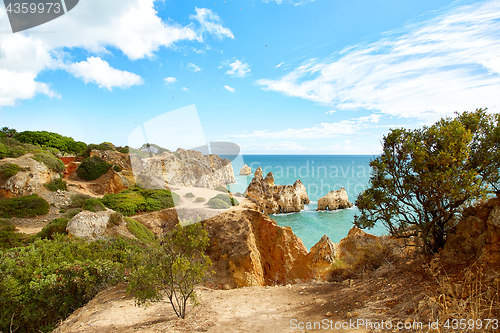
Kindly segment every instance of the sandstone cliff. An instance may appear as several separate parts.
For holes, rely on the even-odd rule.
[[[251,175],[252,171],[251,173],[251,169],[246,163],[240,170],[239,176],[240,175],[245,175],[243,176],[250,175]]]
[[[259,206],[259,208],[267,214],[285,213],[292,212],[298,212],[304,208],[304,204],[308,204],[310,201],[307,195],[305,186],[298,180],[292,185],[275,185],[273,173],[269,172],[265,179],[263,176],[262,168],[259,167],[255,172],[254,178],[247,188],[246,193],[247,197],[253,199]]]
[[[9,163],[16,164],[21,167],[21,170],[15,175],[5,180],[0,180],[0,197],[11,197],[27,195],[38,192],[43,189],[44,184],[56,179],[60,178],[60,175],[56,172],[50,169],[44,164],[37,161],[31,158],[32,154],[28,154],[17,158],[7,158],[0,160],[0,164],[5,164]]]
[[[322,210],[333,210],[349,208],[354,205],[348,201],[348,196],[346,191],[343,187],[339,190],[331,191],[323,197],[318,200],[317,211]]]
[[[465,210],[462,218],[456,226],[449,232],[447,241],[443,250],[443,255],[449,260],[455,262],[464,262],[471,259],[478,259],[485,263],[498,263],[500,260],[500,198],[493,198],[488,201],[472,207]]]

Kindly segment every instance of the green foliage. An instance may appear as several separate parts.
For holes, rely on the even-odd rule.
[[[107,142],[103,142],[103,143],[96,145],[98,144],[91,144],[86,147],[84,151],[82,151],[81,156],[88,158],[89,157],[92,150],[97,150],[104,151],[111,150],[115,150],[115,146],[111,143]]]
[[[21,169],[21,167],[15,164],[9,163],[1,165],[0,166],[0,179],[7,179],[17,174]]]
[[[222,192],[227,193],[231,192],[224,186],[220,185],[216,187],[216,190]]]
[[[110,215],[108,223],[108,226],[117,226],[121,224],[123,222],[124,218],[122,214],[118,213],[114,213]]]
[[[45,186],[48,190],[53,191],[61,190],[62,191],[67,191],[67,183],[62,178],[58,178],[53,180],[48,183],[45,184]]]
[[[0,217],[8,218],[15,217],[33,217],[47,214],[49,211],[49,204],[44,199],[40,197],[36,194],[7,199],[0,199]]]
[[[67,224],[69,220],[65,218],[58,218],[49,222],[49,224],[43,228],[40,232],[35,235],[34,238],[45,239],[50,239],[50,240],[54,239],[54,234],[58,233],[61,234],[65,235],[67,234],[66,229]]]
[[[11,319],[14,314],[12,332],[51,332],[59,322],[67,317],[76,309],[82,306],[94,297],[97,293],[110,285],[114,285],[124,280],[126,263],[129,257],[134,257],[142,251],[143,246],[136,241],[119,238],[90,242],[78,239],[71,239],[66,236],[55,234],[53,240],[36,240],[31,244],[22,248],[16,248],[0,253],[0,322],[0,331],[10,332]]]
[[[150,231],[147,227],[133,219],[128,217],[125,217],[127,228],[135,237],[145,243],[146,243],[150,244],[155,242],[156,238],[156,237],[153,232]]]
[[[122,168],[118,165],[114,165],[113,168],[114,171],[116,172],[120,172],[124,169]]]
[[[7,250],[11,248],[17,247],[24,246],[27,241],[28,241],[29,237],[28,235],[21,233],[15,232],[16,227],[11,224],[10,220],[0,218],[0,250]]]
[[[76,194],[71,196],[71,204],[68,206],[71,208],[82,208],[84,205],[86,200],[92,197],[82,194]]]
[[[82,207],[84,211],[85,210],[95,212],[107,210],[103,204],[99,199],[95,198],[89,198],[85,200]]]
[[[485,197],[486,187],[470,159],[473,134],[459,120],[447,118],[439,121],[432,126],[414,130],[394,129],[383,139],[383,154],[371,162],[370,166],[375,170],[370,179],[368,188],[357,197],[356,206],[360,209],[361,215],[356,217],[354,222],[359,228],[372,227],[379,221],[385,224],[392,235],[399,237],[418,236],[422,238],[426,251],[435,252],[443,246],[451,223],[463,207]]]
[[[78,176],[79,177],[85,180],[94,180],[98,178],[107,172],[112,165],[97,156],[93,156],[83,160],[76,171]]]
[[[134,215],[140,212],[145,212],[154,211],[162,209],[174,207],[176,205],[173,203],[179,199],[178,195],[167,190],[155,189],[142,189],[137,187],[132,190],[126,190],[116,194],[107,194],[101,199],[105,206],[116,211],[121,213],[126,216]]]
[[[39,146],[48,148],[52,148],[69,153],[78,154],[82,152],[86,148],[86,144],[82,142],[73,140],[73,138],[60,135],[60,134],[44,131],[26,131],[18,133],[13,137],[17,140],[22,143],[26,143]]]
[[[229,208],[232,206],[236,206],[240,203],[237,200],[233,198],[228,195],[222,194],[217,194],[216,196],[210,199],[207,203],[208,204],[210,208],[217,209],[224,209]]]
[[[123,147],[118,147],[117,150],[122,153],[124,154],[128,154],[129,152],[129,147],[127,146]]]
[[[53,170],[59,173],[62,173],[65,169],[64,163],[59,159],[53,155],[49,153],[45,152],[40,152],[35,154],[33,158],[33,159],[37,161],[45,164],[48,168]]]
[[[15,135],[17,134],[17,130],[13,129],[11,129],[8,127],[2,127],[0,130],[0,137],[7,137],[11,138]]]
[[[195,196],[193,193],[189,192],[185,194],[185,197],[190,198],[196,197]]]
[[[203,197],[198,197],[193,201],[196,202],[204,202],[207,200]]]
[[[188,299],[193,305],[197,305],[195,287],[205,281],[210,273],[211,262],[204,252],[209,243],[208,235],[199,222],[183,227],[179,225],[166,235],[160,244],[156,242],[140,255],[134,258],[128,290],[134,293],[137,305],[146,306],[151,302],[162,301],[165,295],[179,318],[185,318]]]

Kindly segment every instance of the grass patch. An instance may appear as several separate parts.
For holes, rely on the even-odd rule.
[[[94,180],[98,178],[107,172],[112,165],[108,163],[99,157],[97,156],[93,156],[83,160],[76,171],[78,176],[82,179],[87,180]]]
[[[198,197],[193,201],[196,202],[204,202],[207,200],[203,197]]]
[[[136,238],[143,242],[148,243],[152,243],[154,242],[156,238],[153,232],[148,229],[147,227],[131,218],[127,217],[125,217],[127,228]]]
[[[49,205],[46,200],[40,197],[36,194],[14,198],[6,199],[0,199],[0,217],[8,218],[15,217],[33,217],[47,214],[49,211]]]
[[[189,192],[185,194],[185,197],[190,198],[194,198],[195,196],[193,193]]]
[[[47,152],[39,152],[34,154],[33,159],[46,165],[48,168],[53,170],[59,173],[62,173],[65,169],[64,163],[59,159],[53,155]]]
[[[17,174],[21,169],[21,167],[16,164],[7,163],[7,164],[0,165],[0,179],[4,179],[4,180],[8,179],[13,176]]]
[[[65,191],[67,191],[67,183],[61,178],[57,178],[59,179],[55,179],[49,182],[44,185],[47,189],[54,192],[58,190]]]
[[[99,199],[95,198],[89,198],[85,200],[83,206],[82,205],[83,210],[85,210],[95,212],[107,210],[103,204]]]
[[[135,188],[132,190],[126,190],[116,194],[106,194],[101,200],[106,207],[121,213],[126,216],[130,216],[142,212],[147,212],[159,210],[167,208],[172,208],[179,199],[178,195],[167,190],[155,189],[147,189]]]

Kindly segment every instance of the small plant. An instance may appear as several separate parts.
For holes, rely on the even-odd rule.
[[[235,206],[239,205],[239,202],[235,199],[227,195],[221,194],[219,194],[209,200],[207,204],[212,208],[221,209],[228,208],[231,206]],[[219,203],[215,204],[215,200],[219,200],[222,201],[228,205],[222,205]],[[211,206],[217,206],[220,208],[213,207]]]
[[[45,164],[48,168],[53,170],[59,173],[61,173],[65,170],[65,166],[63,162],[59,159],[50,153],[41,151],[43,152],[34,153],[36,154],[32,158],[37,161]]]
[[[145,243],[154,243],[156,238],[156,237],[153,232],[150,231],[147,227],[133,219],[125,216],[125,220],[127,224],[127,228],[136,238]]]
[[[44,185],[49,191],[54,191],[52,192],[59,190],[63,191],[67,191],[67,183],[63,180],[60,178],[56,179],[55,179],[49,182]]]
[[[95,212],[107,210],[103,204],[99,199],[95,198],[88,198],[90,199],[86,199],[84,203],[82,209],[90,211]]]
[[[198,203],[200,202],[204,202],[207,200],[203,197],[198,197],[193,201]]]
[[[120,172],[124,169],[122,168],[118,165],[114,165],[113,168],[114,171],[116,172]]]
[[[211,198],[207,203],[210,208],[215,209],[227,209],[231,207],[231,205],[224,201],[216,198],[214,197],[215,198]]]
[[[50,240],[54,239],[54,233],[58,233],[66,235],[67,234],[66,229],[67,224],[69,220],[65,218],[58,218],[53,220],[38,233],[33,237],[35,238],[46,239],[50,239]]]
[[[222,192],[226,193],[230,193],[230,191],[224,186],[220,185],[216,187],[216,190]]]
[[[110,215],[108,223],[108,226],[112,226],[111,227],[120,225],[124,220],[123,215],[119,213],[114,213]]]
[[[102,201],[106,207],[121,213],[126,216],[134,215],[140,212],[145,212],[154,211],[167,208],[171,208],[175,206],[175,201],[180,199],[178,195],[167,190],[157,189],[144,189],[137,187],[132,190],[127,190],[114,194],[108,194],[103,197]]]
[[[76,194],[71,197],[71,203],[69,207],[72,208],[82,208],[84,204],[87,199],[91,198],[90,196],[82,194]]]
[[[85,180],[95,180],[103,175],[111,168],[111,164],[108,163],[99,157],[97,156],[93,156],[83,160],[76,171],[78,176],[79,177]]]
[[[4,180],[8,179],[13,176],[17,174],[21,169],[21,167],[15,164],[8,163],[6,164],[0,165],[0,179],[4,179]]]
[[[189,192],[185,194],[185,197],[190,198],[196,197],[195,196],[193,193]]]
[[[47,214],[49,211],[49,205],[46,200],[40,197],[36,194],[7,199],[0,199],[0,217],[8,218],[15,217],[34,217]]]

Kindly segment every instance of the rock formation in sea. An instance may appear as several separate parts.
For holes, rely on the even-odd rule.
[[[259,167],[255,172],[253,179],[245,192],[248,198],[250,198],[259,205],[260,209],[267,214],[298,212],[304,208],[304,204],[308,204],[310,201],[307,194],[305,186],[298,180],[292,185],[275,185],[273,173],[269,172],[265,178],[263,178],[263,170]]]
[[[243,164],[245,165],[240,169],[240,171],[239,175],[245,175],[243,176],[250,175],[251,175],[252,171],[251,173],[251,169],[247,164]]]
[[[346,191],[343,187],[339,190],[331,191],[321,198],[318,201],[317,211],[322,210],[333,210],[349,208],[354,205],[348,201],[348,196]]]

